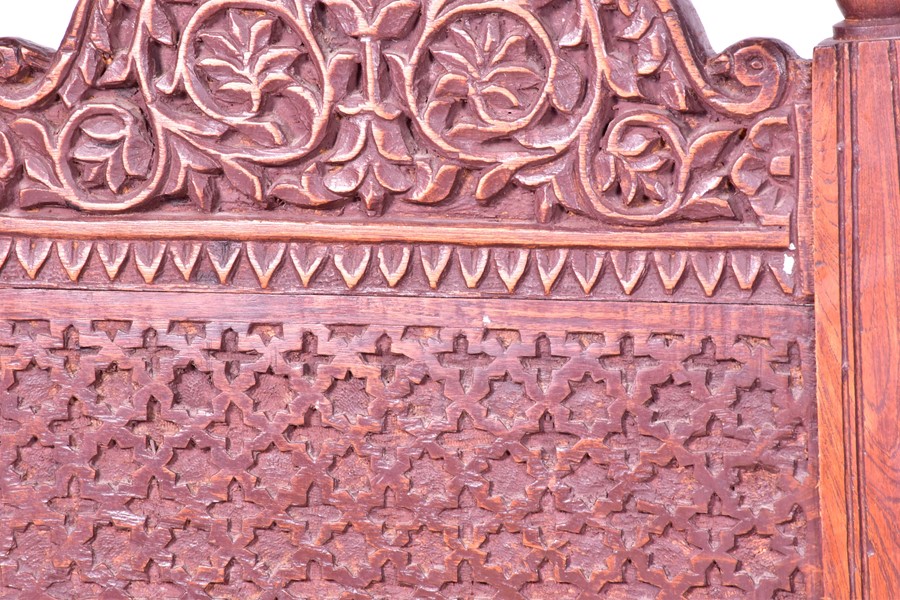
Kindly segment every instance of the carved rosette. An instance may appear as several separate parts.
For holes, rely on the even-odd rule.
[[[558,217],[595,220],[606,224],[649,225],[675,221],[724,221],[786,227],[797,204],[795,107],[804,92],[795,80],[799,62],[777,42],[752,39],[714,57],[686,25],[685,6],[665,0],[528,0],[479,2],[436,0],[143,0],[82,0],[66,43],[54,56],[23,44],[6,48],[0,103],[17,143],[3,133],[0,179],[10,200],[23,209],[58,204],[90,212],[118,212],[171,205],[180,210],[215,212],[308,208],[341,211],[357,202],[369,216],[390,212],[396,200],[409,205],[402,214],[427,214],[429,205],[502,206],[521,220],[544,223]]]

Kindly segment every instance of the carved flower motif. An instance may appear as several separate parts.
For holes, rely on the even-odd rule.
[[[363,201],[368,211],[377,214],[383,210],[386,196],[407,191],[412,187],[414,180],[410,172],[412,160],[405,145],[403,134],[396,120],[385,118],[352,117],[344,121],[338,137],[335,156],[329,160],[335,164],[324,178],[325,187],[335,194],[346,195],[357,194]]]
[[[305,54],[301,47],[273,45],[275,30],[281,23],[273,17],[258,18],[250,11],[232,9],[227,12],[228,29],[201,33],[200,38],[203,42],[203,50],[196,64],[206,75],[210,87],[217,99],[245,108],[247,112],[255,115],[260,113],[266,93],[285,91],[306,98],[312,106],[316,102],[306,89],[299,85],[289,71]]]
[[[132,179],[146,179],[150,171],[153,152],[153,148],[143,122],[130,112],[122,110],[112,114],[104,113],[88,116],[79,123],[70,154],[77,168],[75,172],[82,185],[87,189],[107,189],[113,194],[120,194],[126,187],[126,183]]]
[[[450,135],[482,129],[486,126],[501,127],[526,116],[540,99],[545,80],[542,67],[532,57],[541,53],[529,38],[529,28],[512,17],[495,12],[465,21],[457,21],[447,28],[445,38],[437,42],[429,52],[446,71],[436,82],[433,94],[437,99],[468,101],[474,110],[475,121],[468,114],[451,126]]]

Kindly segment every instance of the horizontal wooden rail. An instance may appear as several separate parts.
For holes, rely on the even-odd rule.
[[[379,243],[383,242],[446,243],[479,246],[503,245],[542,248],[590,248],[635,250],[667,248],[672,249],[783,249],[791,245],[789,228],[724,230],[698,226],[683,231],[659,230],[577,231],[573,230],[525,227],[441,223],[440,228],[416,222],[307,222],[283,220],[206,219],[198,220],[176,219],[98,219],[74,221],[12,217],[0,217],[0,233],[11,235],[88,240],[103,239],[122,239],[280,241]]]

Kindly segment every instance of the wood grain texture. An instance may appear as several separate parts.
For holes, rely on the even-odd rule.
[[[0,597],[68,598],[415,599],[812,599],[830,590],[856,594],[859,498],[849,410],[829,367],[820,388],[828,403],[817,410],[813,294],[812,156],[838,133],[811,102],[811,65],[775,40],[751,39],[713,53],[689,1],[675,0],[79,0],[64,44],[54,52],[12,39],[0,44]],[[819,312],[842,315],[840,288],[824,294]],[[820,457],[838,464],[820,478],[819,418],[826,433]],[[842,348],[843,339],[820,329],[826,348]],[[871,387],[884,373],[862,370],[860,384]],[[840,84],[817,80],[819,96]]]
[[[852,347],[844,344],[845,319],[843,295],[848,288],[842,284],[841,251],[845,247],[847,231],[841,229],[843,210],[843,174],[847,172],[846,154],[839,159],[839,143],[845,143],[846,132],[835,121],[839,106],[846,106],[847,86],[838,83],[838,50],[817,49],[814,65],[816,110],[813,129],[814,154],[816,273],[816,338],[818,379],[817,402],[819,411],[820,459],[823,466],[820,485],[823,534],[823,556],[829,566],[823,573],[827,598],[857,598],[861,587],[859,518],[857,469],[855,441],[855,397],[847,392],[843,370],[844,361],[852,358]],[[847,382],[852,381],[853,374],[847,372]]]
[[[880,598],[893,596],[900,585],[900,573],[896,560],[900,547],[896,523],[900,469],[898,458],[898,372],[895,365],[900,348],[897,320],[898,298],[898,255],[895,242],[900,229],[900,99],[896,93],[899,77],[896,41],[870,40],[872,32],[861,26],[857,40],[836,42],[817,49],[814,71],[814,128],[816,156],[814,161],[817,273],[816,287],[820,421],[822,437],[833,441],[822,445],[823,477],[822,496],[825,560],[837,566],[826,578],[827,597]]]

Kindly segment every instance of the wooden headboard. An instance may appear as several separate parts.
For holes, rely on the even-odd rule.
[[[900,536],[893,522],[900,507],[900,334],[896,277],[900,227],[899,6],[880,0],[840,1],[847,17],[811,63],[774,39],[750,39],[715,54],[687,0],[79,0],[63,43],[52,51],[13,38],[0,41],[0,596],[67,598],[886,598],[900,587]]]

